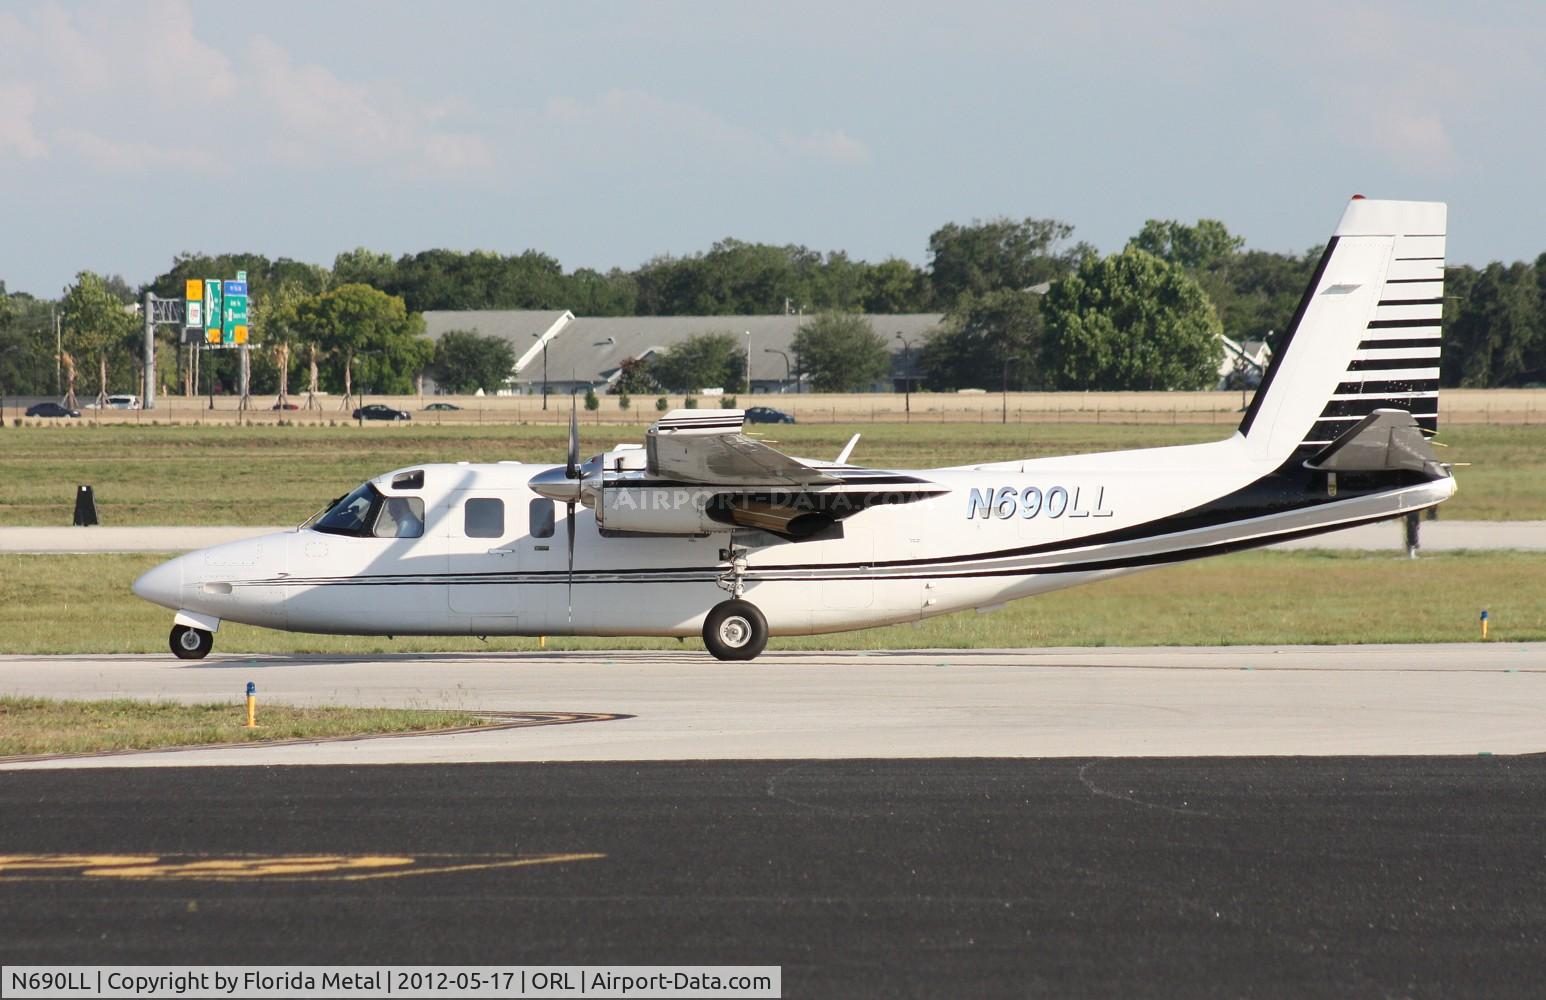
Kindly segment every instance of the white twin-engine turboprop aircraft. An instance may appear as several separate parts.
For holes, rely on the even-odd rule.
[[[851,446],[834,463],[794,458],[743,434],[742,410],[672,410],[649,428],[645,445],[622,445],[581,464],[572,415],[567,464],[539,469],[517,463],[417,465],[365,483],[296,529],[190,553],[149,571],[133,585],[137,595],[176,611],[169,645],[180,658],[204,657],[222,620],[304,632],[355,634],[701,636],[720,659],[751,659],[774,637],[851,630],[978,608],[1151,567],[1385,519],[1435,505],[1454,493],[1454,481],[1423,435],[1436,431],[1446,206],[1356,198],[1347,206],[1238,432],[1214,443],[912,471],[867,469],[845,463]]]

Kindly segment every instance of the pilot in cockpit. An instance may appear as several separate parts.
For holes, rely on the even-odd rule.
[[[408,497],[387,497],[382,512],[378,518],[375,534],[379,537],[390,537],[409,538],[423,536],[423,521],[415,509],[415,504]]]

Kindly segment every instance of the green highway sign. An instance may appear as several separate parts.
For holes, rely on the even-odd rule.
[[[223,342],[222,281],[216,277],[204,280],[204,316],[207,343],[216,344]]]
[[[248,337],[248,289],[246,280],[227,280],[223,285],[222,339],[225,344],[246,344]]]

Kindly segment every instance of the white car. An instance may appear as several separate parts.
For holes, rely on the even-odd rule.
[[[140,397],[130,394],[109,395],[104,405],[99,406],[98,402],[94,400],[83,405],[82,409],[104,409],[137,410],[142,408]]]

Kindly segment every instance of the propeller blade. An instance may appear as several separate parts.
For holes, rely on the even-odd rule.
[[[566,478],[575,479],[579,477],[579,438],[577,414],[572,395],[571,417],[570,421],[566,470]]]
[[[572,598],[573,590],[574,558],[576,527],[575,520],[576,503],[572,501],[567,502],[566,530],[568,546],[568,566],[567,589],[568,620],[571,626],[573,622],[573,603]]]

